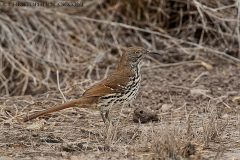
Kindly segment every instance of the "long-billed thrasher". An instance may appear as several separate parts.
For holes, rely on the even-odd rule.
[[[117,68],[114,73],[109,76],[100,82],[85,91],[81,97],[75,100],[70,101],[55,107],[38,112],[25,118],[24,117],[24,122],[28,121],[37,117],[48,114],[53,112],[72,107],[87,108],[100,110],[101,115],[104,122],[106,122],[108,115],[110,109],[115,106],[124,105],[128,104],[131,100],[135,98],[137,94],[141,80],[140,67],[139,62],[148,54],[157,54],[161,55],[161,53],[144,49],[140,47],[130,47],[123,53]]]

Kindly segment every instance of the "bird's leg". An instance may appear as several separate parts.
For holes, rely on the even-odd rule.
[[[106,114],[103,113],[103,111],[100,111],[100,113],[104,123],[106,123]]]
[[[104,115],[104,111],[100,111],[100,113],[104,123],[106,123],[106,121],[110,121],[109,112],[109,110],[105,111],[105,113]]]
[[[105,114],[105,118],[109,121],[110,121],[109,112],[109,110],[107,110]]]

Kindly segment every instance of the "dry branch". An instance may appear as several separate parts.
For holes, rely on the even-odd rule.
[[[58,86],[57,82],[56,71],[60,70],[59,82],[62,87],[72,85],[77,81],[82,81],[94,75],[96,69],[97,79],[104,78],[98,71],[98,66],[109,70],[109,63],[116,62],[118,58],[112,58],[120,55],[126,47],[133,46],[142,46],[148,48],[159,50],[167,54],[171,55],[172,53],[187,56],[201,52],[213,53],[218,56],[232,62],[240,62],[239,48],[239,3],[234,3],[226,4],[221,1],[195,0],[175,1],[177,0],[165,1],[130,1],[103,0],[99,1],[89,1],[85,2],[83,7],[0,7],[0,73],[0,95],[13,95],[36,94],[43,93],[51,89],[57,90]],[[96,63],[94,58],[104,53],[105,58]]]

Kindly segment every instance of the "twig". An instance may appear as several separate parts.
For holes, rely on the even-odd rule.
[[[203,72],[192,82],[191,86],[193,86],[202,76],[207,75],[210,73],[208,72]]]
[[[67,15],[63,13],[56,13],[61,16],[66,16],[72,18],[84,20],[100,23],[106,24],[114,26],[118,26],[129,29],[137,30],[142,32],[149,33],[161,36],[165,38],[167,38],[172,41],[176,41],[190,45],[197,47],[199,48],[197,49],[201,49],[206,52],[207,51],[221,55],[222,55],[230,59],[239,63],[240,63],[240,59],[233,57],[229,55],[224,52],[218,51],[214,49],[204,46],[199,45],[199,44],[187,41],[182,39],[178,39],[169,35],[163,34],[159,32],[148,30],[150,29],[145,29],[121,23],[113,22],[106,21],[92,18],[87,18],[89,17]]]
[[[66,98],[65,97],[60,88],[59,79],[59,71],[57,69],[56,73],[57,75],[57,79],[58,89],[60,92],[65,102],[67,102]]]

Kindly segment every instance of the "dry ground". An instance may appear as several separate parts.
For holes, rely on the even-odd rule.
[[[240,67],[235,64],[211,55],[204,54],[204,56],[199,55],[188,61],[183,61],[170,66],[165,57],[156,59],[162,64],[154,62],[150,63],[149,58],[144,62],[142,68],[142,81],[139,93],[137,98],[133,103],[133,107],[118,108],[112,111],[113,125],[106,126],[102,121],[99,112],[90,110],[73,108],[65,110],[25,123],[17,121],[16,117],[23,117],[38,110],[56,105],[63,102],[60,91],[50,91],[47,93],[35,96],[9,97],[0,97],[0,104],[1,109],[0,114],[1,129],[0,132],[0,159],[111,159],[240,159],[240,141],[239,137],[240,131],[239,109],[240,105]],[[134,107],[148,107],[158,114],[159,120],[143,124],[133,122],[132,115]],[[92,85],[92,81],[85,81],[68,87],[62,90],[68,100],[79,97],[85,89]],[[105,70],[100,68],[99,71],[101,79],[103,77]]]

